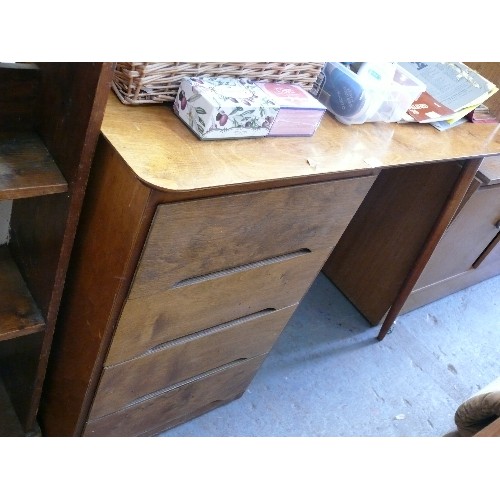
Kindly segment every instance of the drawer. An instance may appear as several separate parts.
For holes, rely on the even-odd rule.
[[[87,421],[83,436],[101,436],[118,437],[135,436],[147,434],[153,430],[158,433],[166,429],[179,424],[236,398],[244,392],[266,356],[261,356],[245,361],[239,361],[209,372],[179,384],[140,399],[122,410],[104,417]]]
[[[189,378],[236,360],[250,358],[269,352],[281,332],[297,306],[291,306],[278,311],[267,310],[178,339],[158,346],[138,358],[104,369],[89,417],[95,418],[117,411],[137,398],[175,384]]]
[[[415,286],[415,290],[425,287],[471,270],[476,261],[492,242],[500,230],[494,225],[500,221],[500,184],[487,187],[482,187],[474,193],[463,207],[443,236],[427,265]]]
[[[109,366],[133,358],[162,343],[268,309],[280,309],[299,302],[315,278],[330,253],[330,248],[311,252],[302,252],[227,271],[187,282],[180,286],[157,293],[153,296],[136,298],[127,300],[118,323],[105,364]]]
[[[312,251],[325,247],[332,248],[337,242],[374,180],[375,176],[342,180],[199,200],[168,204],[158,206],[136,273],[129,297],[136,298],[151,295],[172,287],[184,280],[306,249]]]

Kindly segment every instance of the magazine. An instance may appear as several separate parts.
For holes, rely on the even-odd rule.
[[[399,62],[400,65],[426,85],[426,89],[418,99],[414,101],[408,110],[405,119],[422,123],[447,122],[451,125],[463,118],[499,90],[495,85],[461,62]]]

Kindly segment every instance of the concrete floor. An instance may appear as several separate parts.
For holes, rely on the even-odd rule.
[[[381,342],[375,340],[379,327],[372,327],[322,273],[314,283],[244,395],[239,399],[160,435],[166,437],[217,437],[270,436],[389,437],[424,437],[442,436],[454,428],[453,417],[457,407],[481,388],[500,376],[500,277],[494,278],[400,317],[391,333]]]

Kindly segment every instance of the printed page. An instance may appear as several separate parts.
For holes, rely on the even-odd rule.
[[[496,88],[493,84],[465,65],[458,62],[401,62],[400,65],[423,82],[427,87],[426,91],[436,101],[440,103],[444,106],[454,111],[458,111],[463,108],[479,104],[491,95]]]

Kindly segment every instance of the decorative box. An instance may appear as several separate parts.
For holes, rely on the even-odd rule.
[[[217,77],[187,77],[182,79],[174,104],[174,111],[200,139],[222,139],[267,136],[280,108],[259,86],[248,80],[244,79]]]
[[[256,83],[265,92],[281,107],[277,117],[274,121],[269,136],[309,136],[313,135],[319,125],[327,108],[309,93],[299,86],[294,84],[280,83]]]

